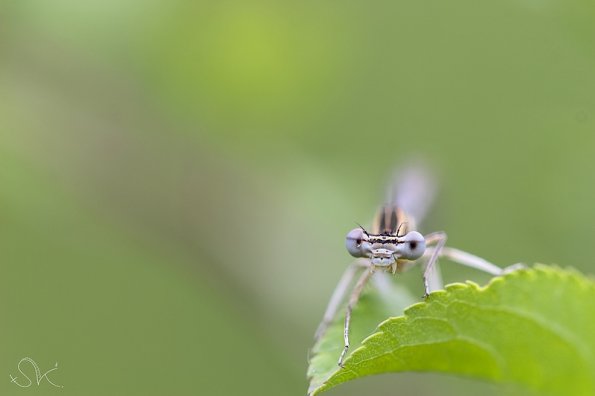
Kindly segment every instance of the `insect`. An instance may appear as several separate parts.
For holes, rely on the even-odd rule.
[[[423,267],[424,300],[432,290],[442,289],[442,283],[437,264],[438,258],[446,258],[456,263],[495,275],[500,275],[523,266],[522,264],[515,264],[503,269],[477,256],[445,245],[448,236],[442,231],[434,232],[424,235],[416,230],[417,221],[421,221],[426,213],[434,196],[435,186],[429,173],[423,167],[413,166],[397,174],[393,183],[389,187],[386,202],[377,212],[372,228],[368,230],[361,226],[352,230],[347,234],[345,243],[347,250],[356,260],[346,269],[332,295],[322,320],[315,334],[315,340],[319,340],[324,334],[340,308],[357,273],[362,272],[351,290],[347,303],[344,325],[344,346],[337,364],[343,368],[343,361],[349,349],[349,333],[352,311],[368,281],[376,271],[395,273],[402,273],[418,263]]]

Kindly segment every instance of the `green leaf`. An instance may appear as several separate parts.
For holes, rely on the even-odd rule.
[[[323,338],[314,346],[308,374],[311,380],[309,393],[314,395],[344,382],[373,374],[410,371],[448,373],[505,384],[512,384],[547,395],[595,395],[595,282],[574,271],[539,265],[533,268],[516,271],[494,279],[484,288],[471,282],[448,285],[445,290],[432,293],[426,302],[417,303],[405,310],[404,316],[390,318],[381,323],[373,334],[361,341],[372,317],[377,318],[381,311],[386,311],[386,305],[378,305],[378,292],[367,295],[354,312],[352,346],[358,347],[348,357],[342,369],[335,365],[342,345],[342,317],[338,318]]]

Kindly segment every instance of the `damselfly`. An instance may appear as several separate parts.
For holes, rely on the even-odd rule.
[[[437,264],[438,259],[443,257],[455,262],[494,275],[499,275],[521,267],[523,264],[516,264],[503,269],[479,257],[457,249],[445,246],[447,235],[442,231],[429,233],[424,236],[416,230],[416,221],[421,221],[426,213],[435,191],[434,184],[427,171],[421,167],[411,167],[397,174],[393,183],[389,187],[386,202],[378,211],[372,226],[369,230],[361,226],[350,231],[346,238],[346,249],[356,260],[347,268],[334,291],[324,315],[323,319],[316,332],[316,340],[321,338],[334,318],[346,295],[358,271],[363,271],[352,288],[347,303],[344,325],[344,347],[337,363],[341,366],[349,347],[349,333],[352,310],[357,303],[365,286],[375,271],[398,273],[405,271],[419,262],[423,268],[424,299],[432,291],[443,288]]]

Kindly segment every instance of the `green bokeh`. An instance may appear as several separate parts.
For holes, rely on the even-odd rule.
[[[589,251],[595,217],[595,133],[595,9],[586,1],[541,1],[475,2],[466,0],[414,2],[188,2],[175,1],[78,2],[7,1],[0,5],[0,242],[3,325],[0,394],[248,394],[261,395],[302,394],[306,388],[307,351],[327,299],[349,259],[343,247],[344,234],[357,222],[367,224],[393,167],[412,157],[423,157],[436,169],[441,181],[440,198],[423,231],[442,229],[449,233],[449,243],[503,265],[519,261],[566,264],[593,274]],[[443,376],[398,375],[346,385],[330,394],[384,393],[396,389],[415,395],[499,394],[497,387]],[[44,382],[37,388],[18,389],[9,381],[20,359],[29,355],[45,370],[60,363],[53,379],[65,387],[57,390]],[[442,267],[447,282],[469,278],[483,283],[487,277],[446,264]],[[416,275],[404,277],[416,296],[422,290]]]

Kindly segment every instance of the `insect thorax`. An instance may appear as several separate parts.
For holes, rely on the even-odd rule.
[[[392,236],[403,235],[410,231],[415,230],[415,221],[409,216],[399,207],[392,205],[386,205],[379,209],[375,217],[371,231],[371,234],[374,234],[374,238],[380,238],[384,236],[388,237]],[[382,243],[380,240],[378,242]]]

